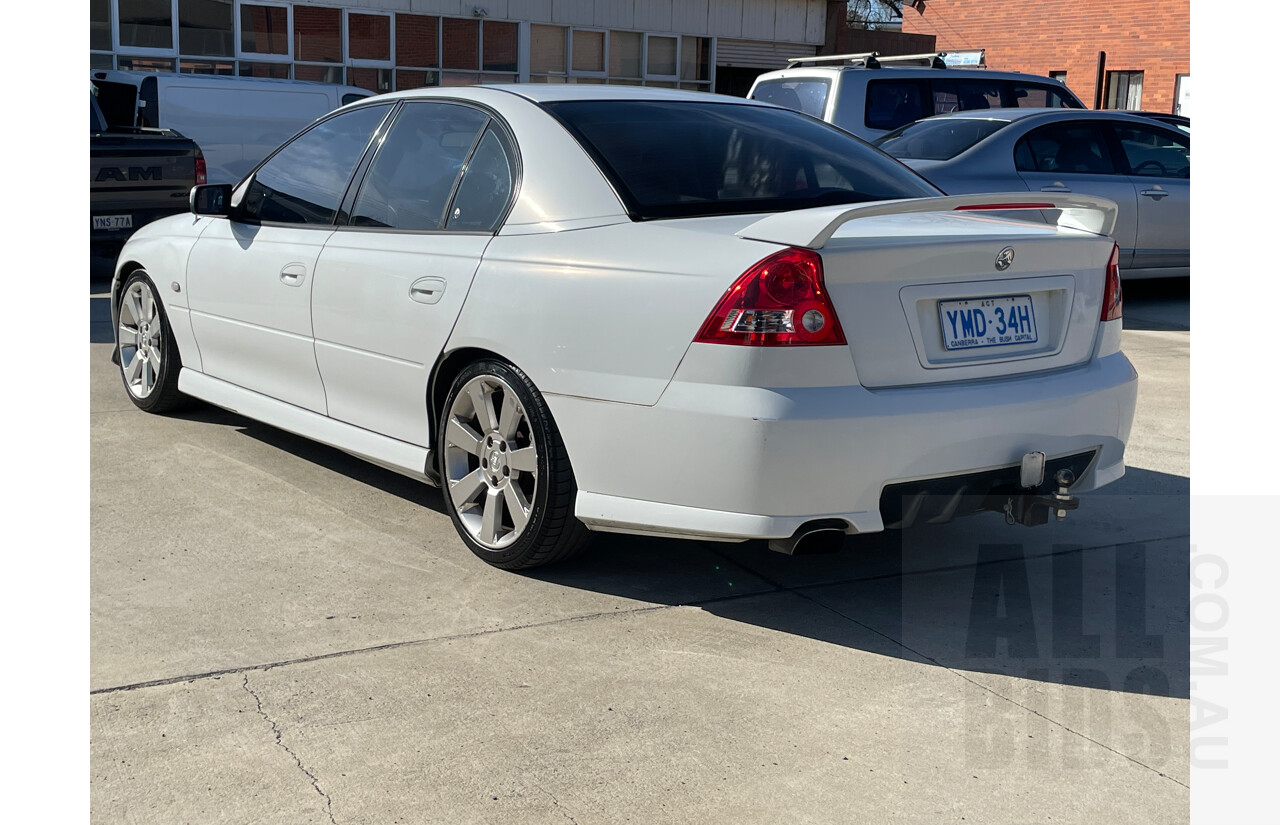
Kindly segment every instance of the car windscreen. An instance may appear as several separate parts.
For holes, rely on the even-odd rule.
[[[581,143],[616,189],[634,220],[782,211],[827,205],[939,195],[939,191],[913,172],[887,158],[866,143],[834,127],[792,111],[764,106],[677,101],[596,100],[551,102],[543,104]]]
[[[827,78],[805,78],[803,79],[782,79],[763,81],[757,84],[750,94],[750,98],[776,105],[822,119],[824,114],[831,83]]]
[[[1010,121],[945,117],[918,121],[900,127],[873,142],[878,148],[896,158],[908,159],[950,160],[995,132],[1008,125]]]

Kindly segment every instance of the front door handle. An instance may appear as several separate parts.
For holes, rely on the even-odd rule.
[[[1063,193],[1071,193],[1072,190],[1064,185],[1060,182],[1056,182],[1049,186],[1042,187],[1040,191],[1044,192]]]
[[[305,278],[307,270],[305,265],[300,263],[291,263],[283,267],[280,273],[280,280],[285,284],[291,286],[300,286],[303,282]]]
[[[446,286],[446,280],[436,277],[423,277],[412,283],[410,287],[410,298],[417,302],[427,304],[434,304],[440,301]]]
[[[1154,185],[1152,189],[1143,190],[1138,194],[1152,198],[1157,201],[1171,194],[1158,185]]]

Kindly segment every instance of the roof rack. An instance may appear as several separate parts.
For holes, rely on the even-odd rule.
[[[985,68],[985,49],[963,51],[926,53],[904,55],[891,55],[883,56],[878,52],[871,52],[850,54],[813,56],[787,59],[789,67],[795,67],[828,63],[836,63],[872,69],[888,66],[912,65],[937,69],[956,67]]]

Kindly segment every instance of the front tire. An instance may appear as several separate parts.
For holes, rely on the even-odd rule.
[[[122,379],[130,399],[138,408],[150,413],[162,413],[180,406],[184,399],[178,390],[178,376],[181,370],[181,360],[164,307],[158,297],[154,284],[144,270],[137,270],[129,276],[124,285],[118,315],[116,337],[116,353]]]
[[[473,553],[490,565],[507,570],[527,569],[562,561],[584,547],[591,535],[573,514],[577,488],[563,443],[543,398],[521,370],[497,360],[482,360],[469,365],[455,378],[445,403],[437,440],[444,498],[456,530]]]

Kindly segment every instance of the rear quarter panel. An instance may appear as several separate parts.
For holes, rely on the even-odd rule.
[[[496,236],[487,249],[448,346],[449,351],[472,346],[497,352],[525,371],[542,392],[645,405],[655,405],[705,319],[734,280],[757,261],[779,248],[775,245],[736,238],[731,231],[696,231],[679,228],[679,221],[618,224],[590,229],[531,235]]]

